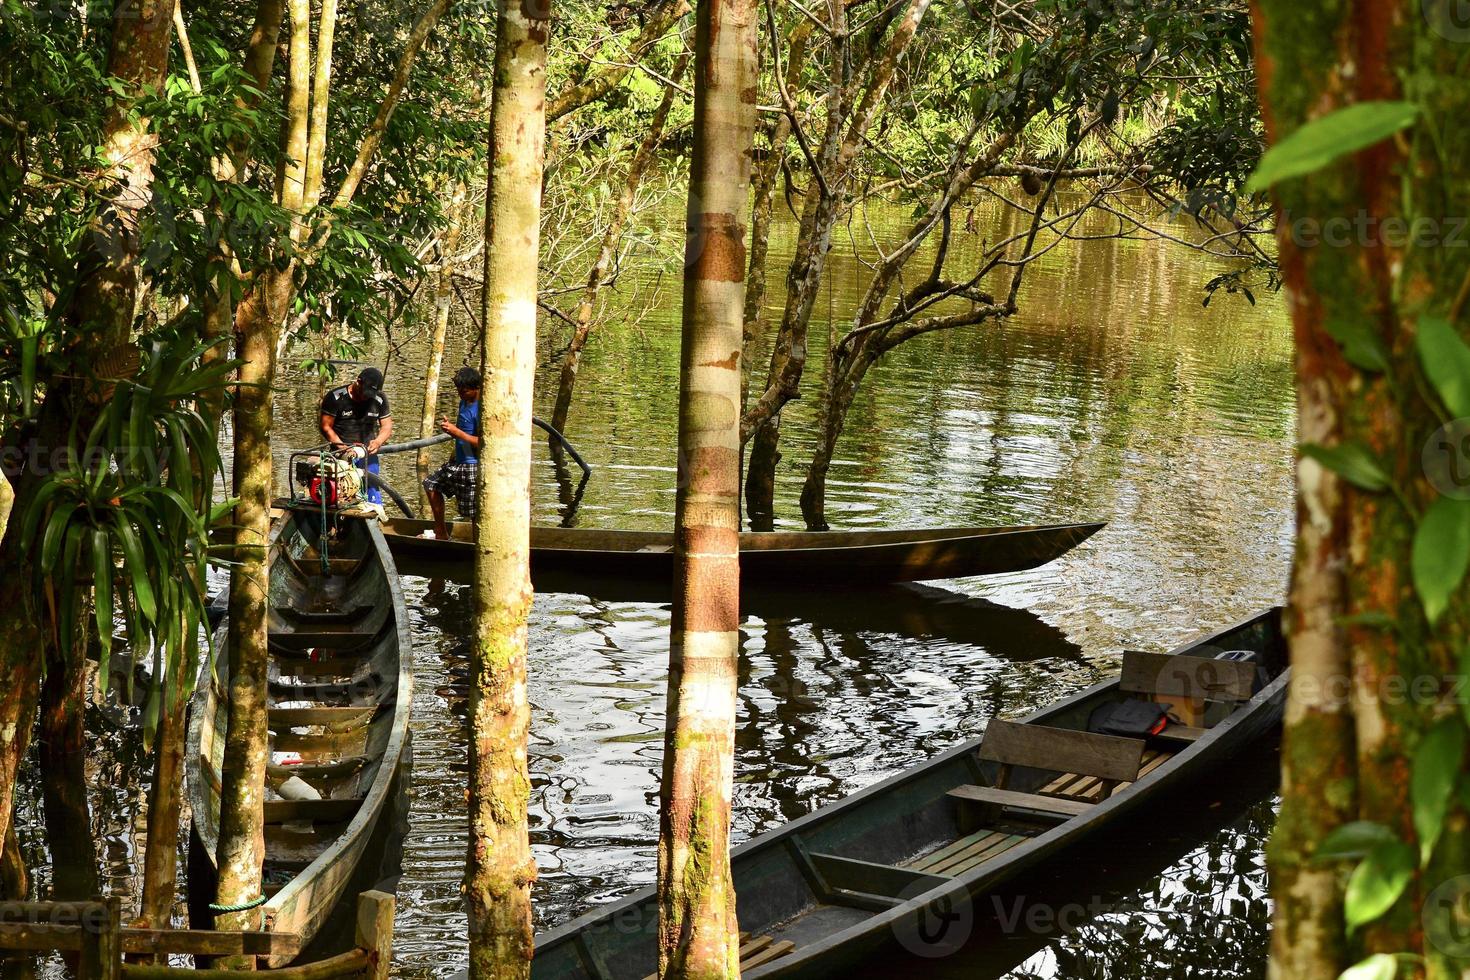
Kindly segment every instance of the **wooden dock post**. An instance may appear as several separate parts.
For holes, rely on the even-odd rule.
[[[79,945],[78,975],[81,980],[120,980],[122,967],[121,899],[116,896],[108,896],[97,902],[78,903],[81,935]]]
[[[369,890],[360,894],[358,899],[356,929],[356,945],[371,954],[370,980],[388,980],[391,968],[394,918],[396,903],[395,896],[378,890]]]

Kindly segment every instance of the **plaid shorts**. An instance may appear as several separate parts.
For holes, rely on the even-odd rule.
[[[477,516],[476,495],[477,462],[456,462],[451,460],[429,475],[423,482],[423,486],[426,491],[439,493],[446,497],[455,497],[460,516],[472,519]]]

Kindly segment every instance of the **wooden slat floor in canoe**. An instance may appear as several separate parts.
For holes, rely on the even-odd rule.
[[[936,875],[954,877],[969,871],[995,858],[1028,839],[1030,835],[1014,833],[986,828],[961,838],[901,865],[910,870]],[[1064,799],[1095,802],[1101,799],[1102,779],[1066,772],[1040,788],[1038,794]],[[1171,752],[1149,749],[1144,753],[1139,773],[1140,779],[1172,758]],[[1124,782],[1116,786],[1115,793],[1132,783]]]
[[[786,940],[777,942],[769,936],[750,937],[748,933],[740,933],[739,965],[742,974],[790,953],[796,947],[792,941]],[[656,972],[643,980],[659,980]]]

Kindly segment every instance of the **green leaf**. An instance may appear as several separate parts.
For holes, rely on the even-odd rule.
[[[1397,840],[1377,846],[1357,867],[1348,880],[1344,898],[1344,912],[1349,930],[1354,930],[1378,918],[1388,911],[1402,894],[1412,877],[1417,863],[1413,849],[1407,844]]]
[[[1460,718],[1448,717],[1436,723],[1422,739],[1414,754],[1411,773],[1411,797],[1415,830],[1420,843],[1420,866],[1426,866],[1441,834],[1466,750],[1466,729]]]
[[[1320,861],[1363,857],[1378,847],[1400,842],[1398,836],[1384,825],[1369,821],[1355,821],[1340,826],[1331,831],[1316,848],[1314,859]]]
[[[1397,972],[1397,960],[1393,955],[1380,953],[1370,956],[1342,972],[1338,980],[1393,980]]]
[[[1420,520],[1413,539],[1411,565],[1413,582],[1430,624],[1435,624],[1444,613],[1451,597],[1459,587],[1470,567],[1470,501],[1441,497],[1433,502]]]
[[[94,609],[99,650],[98,682],[105,691],[108,681],[113,629],[113,569],[110,538],[105,530],[96,527],[92,532],[91,544],[95,595]]]
[[[1326,325],[1327,332],[1342,346],[1344,357],[1352,364],[1360,369],[1381,373],[1388,369],[1389,355],[1382,339],[1368,322],[1356,319],[1330,318]]]
[[[1470,347],[1446,319],[1434,316],[1421,316],[1417,323],[1416,345],[1424,372],[1450,414],[1458,418],[1470,416]]]
[[[144,558],[140,541],[134,529],[121,513],[114,513],[114,519],[118,540],[123,552],[129,583],[139,611],[148,622],[157,622],[157,612],[152,585],[149,575],[150,569]]]
[[[1341,157],[1373,145],[1414,123],[1420,114],[1419,106],[1406,102],[1369,101],[1354,104],[1309,121],[1266,151],[1246,185],[1246,192],[1254,193],[1266,190],[1283,180],[1314,173]]]
[[[1312,459],[1360,489],[1372,492],[1380,492],[1388,488],[1391,481],[1381,464],[1368,448],[1359,443],[1350,442],[1334,446],[1325,446],[1318,444],[1304,444],[1299,448],[1302,456]]]

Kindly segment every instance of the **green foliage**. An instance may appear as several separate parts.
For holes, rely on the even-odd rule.
[[[1269,149],[1245,187],[1250,192],[1265,191],[1280,181],[1313,173],[1343,156],[1371,146],[1413,124],[1419,116],[1419,106],[1406,102],[1373,101],[1353,104],[1308,122]]]
[[[199,584],[209,553],[208,530],[234,503],[212,504],[213,483],[222,472],[214,426],[195,408],[198,397],[220,389],[236,363],[222,360],[206,366],[203,346],[192,347],[175,335],[157,337],[146,343],[143,364],[133,378],[120,380],[86,433],[74,426],[68,447],[20,517],[22,546],[34,567],[34,585],[53,643],[64,652],[75,648],[89,598],[85,585],[91,584],[102,685],[108,684],[114,613],[120,613],[130,649],[155,652],[155,677],[173,676],[176,659],[192,648],[206,603]],[[144,720],[149,733],[156,725],[162,692],[154,687]]]
[[[1380,462],[1367,447],[1359,443],[1350,442],[1334,446],[1304,444],[1299,449],[1303,456],[1314,460],[1358,488],[1372,492],[1379,492],[1390,488],[1391,479]]]
[[[1417,325],[1416,344],[1425,376],[1448,410],[1454,417],[1470,417],[1470,348],[1445,318],[1434,316],[1421,316]]]
[[[1440,838],[1466,752],[1467,731],[1459,718],[1447,717],[1434,725],[1424,736],[1414,754],[1411,778],[1411,797],[1415,830],[1420,845],[1420,866],[1427,866],[1434,849]]]
[[[1413,875],[1416,865],[1415,852],[1406,844],[1396,839],[1381,844],[1370,851],[1350,874],[1344,895],[1344,909],[1348,930],[1354,930],[1386,913],[1403,893]]]
[[[1430,626],[1436,624],[1448,607],[1450,600],[1470,569],[1470,501],[1439,496],[1430,506],[1419,522],[1414,535],[1411,558],[1412,578]]]
[[[1339,974],[1339,980],[1393,980],[1397,973],[1397,958],[1388,954],[1373,954]]]

